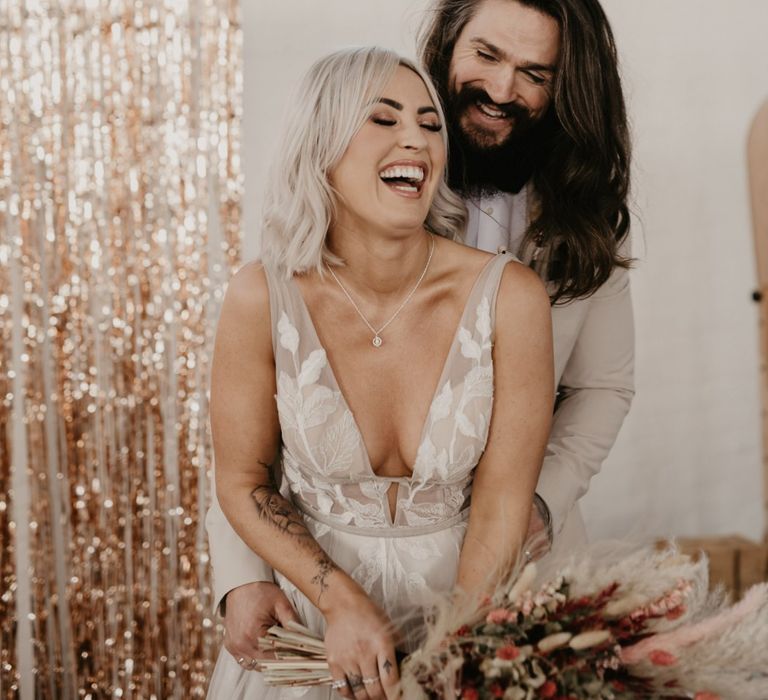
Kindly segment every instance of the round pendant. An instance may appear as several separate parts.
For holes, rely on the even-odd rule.
[[[378,334],[373,338],[372,342],[373,346],[377,348],[381,346],[383,342],[381,338]]]

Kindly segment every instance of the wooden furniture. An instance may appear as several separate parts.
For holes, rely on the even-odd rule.
[[[756,543],[741,536],[740,535],[702,538],[680,538],[675,541],[682,552],[694,557],[703,554],[708,556],[710,588],[722,586],[738,600],[751,586],[768,580],[768,545]]]

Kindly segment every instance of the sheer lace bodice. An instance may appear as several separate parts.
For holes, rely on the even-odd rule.
[[[430,528],[458,515],[467,504],[472,473],[484,449],[491,415],[493,389],[492,342],[496,291],[507,256],[502,255],[490,260],[477,278],[469,296],[444,365],[422,432],[420,444],[410,478],[377,477],[371,466],[361,433],[342,393],[296,283],[268,273],[273,324],[273,339],[277,378],[277,402],[283,442],[282,457],[284,476],[295,503],[306,513],[331,526],[359,528]],[[386,495],[394,481],[398,487],[394,519]]]

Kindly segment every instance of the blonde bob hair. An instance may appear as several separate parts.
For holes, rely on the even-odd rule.
[[[368,47],[339,50],[318,60],[306,74],[290,107],[277,158],[272,167],[264,200],[262,227],[262,261],[289,276],[315,269],[321,273],[324,263],[339,264],[343,262],[327,248],[327,235],[334,219],[337,198],[328,178],[329,171],[339,162],[355,134],[371,115],[376,103],[398,66],[406,66],[422,79],[444,125],[444,116],[438,96],[429,77],[412,62],[387,49]],[[461,199],[451,191],[444,177],[437,188],[424,226],[434,233],[453,240],[463,235],[467,212]],[[447,151],[446,129],[442,129],[443,142]]]

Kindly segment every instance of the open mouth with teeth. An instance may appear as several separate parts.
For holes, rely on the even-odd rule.
[[[421,192],[425,177],[425,172],[423,168],[418,166],[390,166],[379,173],[380,179],[389,187],[400,192],[409,193],[417,193]]]
[[[503,110],[497,108],[487,103],[478,100],[475,105],[480,112],[485,116],[492,119],[508,119],[509,115]]]

